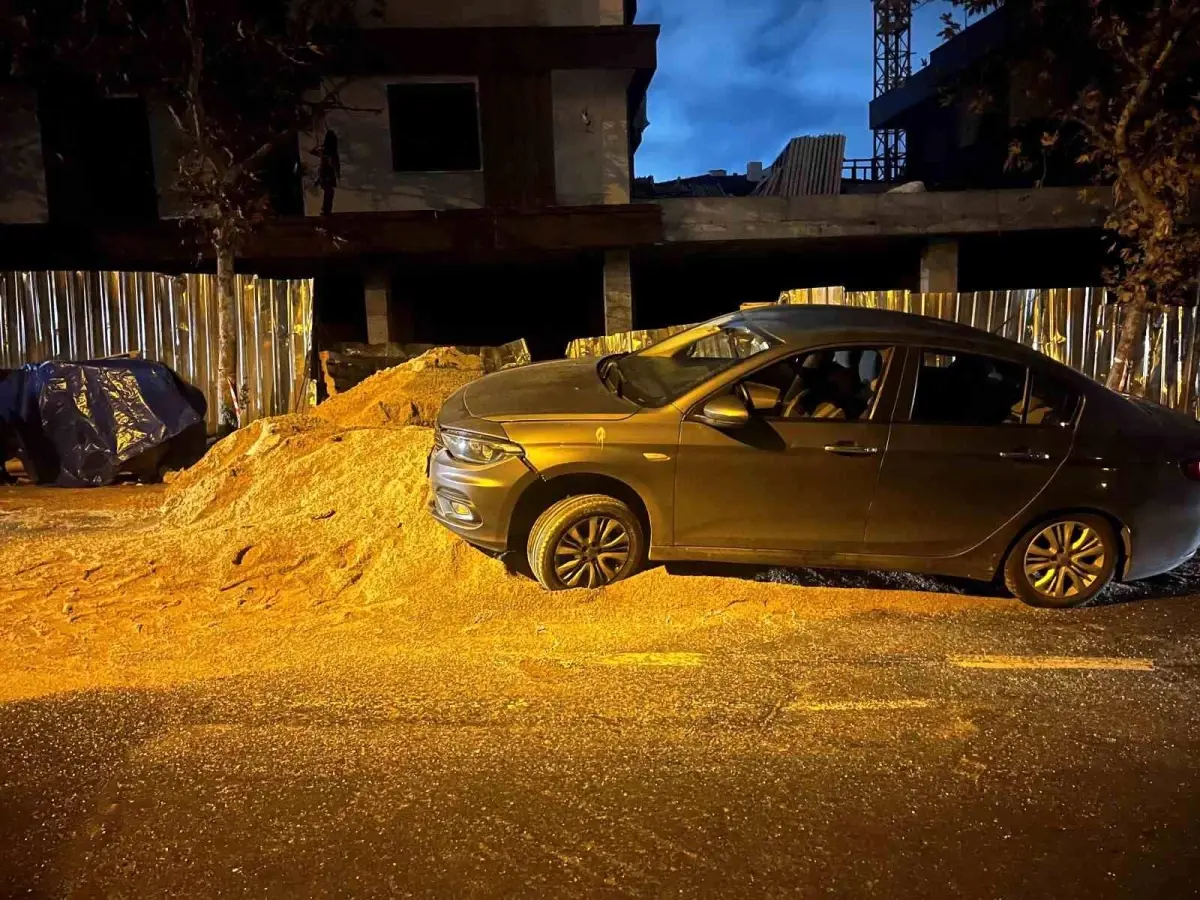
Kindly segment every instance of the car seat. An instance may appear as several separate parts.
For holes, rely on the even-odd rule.
[[[816,419],[846,419],[847,417],[845,410],[834,403],[825,400],[817,405],[810,417]]]

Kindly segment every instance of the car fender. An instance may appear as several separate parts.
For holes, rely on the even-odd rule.
[[[646,459],[645,452],[628,446],[607,448],[599,459],[592,448],[557,446],[544,453],[527,449],[527,460],[541,479],[547,483],[565,476],[578,475],[608,478],[621,483],[637,494],[645,507],[649,520],[652,542],[655,546],[673,543],[671,507],[674,493],[674,454],[670,454],[668,459],[656,460]]]

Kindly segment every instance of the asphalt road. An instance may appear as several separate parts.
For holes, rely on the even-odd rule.
[[[15,897],[811,897],[1187,897],[1200,891],[1200,603],[1186,596],[1060,614],[990,609],[931,618],[885,611],[822,621],[703,654],[680,647],[645,654],[548,659],[424,657],[407,664],[200,683],[168,692],[115,691],[66,695],[0,706],[0,894]]]

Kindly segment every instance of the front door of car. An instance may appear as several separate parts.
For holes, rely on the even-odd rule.
[[[865,551],[876,554],[936,557],[957,555],[978,545],[1024,509],[1048,484],[1070,453],[1079,397],[1043,371],[1010,361],[950,350],[910,348],[894,424],[867,527]]]
[[[861,548],[869,508],[888,437],[890,412],[895,400],[899,369],[888,365],[893,354],[889,348],[855,346],[814,351],[773,363],[733,387],[734,395],[755,409],[743,427],[719,427],[703,420],[703,402],[682,421],[677,459],[674,526],[675,544],[681,547],[787,551],[858,552]]]

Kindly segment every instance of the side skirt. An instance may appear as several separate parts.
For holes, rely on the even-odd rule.
[[[648,557],[654,562],[703,562],[792,567],[803,567],[910,572],[924,574],[939,575],[991,581],[996,571],[996,560],[981,553],[951,557],[909,557],[905,556],[773,550],[749,550],[729,548],[691,547],[660,547],[651,546]]]

